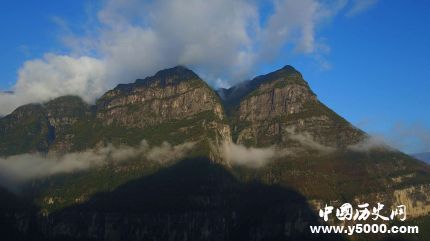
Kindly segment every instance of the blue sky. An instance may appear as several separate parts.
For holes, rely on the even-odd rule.
[[[392,0],[394,1],[381,1],[372,8],[356,17],[351,18],[339,16],[331,23],[324,27],[321,34],[325,37],[331,51],[326,57],[332,67],[325,71],[319,71],[313,64],[299,56],[293,61],[295,66],[302,71],[321,100],[348,120],[371,133],[384,135],[404,150],[410,152],[430,151],[429,147],[430,109],[430,29],[428,25],[430,21],[430,1],[416,1],[412,4],[408,1]],[[415,137],[417,132],[425,137]]]
[[[0,89],[10,89],[17,79],[17,72],[24,61],[40,57],[46,52],[59,52],[63,51],[64,47],[59,40],[59,35],[62,30],[55,22],[55,17],[60,17],[81,23],[85,20],[85,9],[84,1],[49,1],[49,4],[41,4],[42,1],[6,0],[2,2],[2,8],[0,8],[0,28],[2,32],[2,36],[0,39],[0,49],[1,53],[0,60],[1,69],[0,76]]]
[[[123,5],[114,0],[101,2],[91,1],[44,1],[7,1],[2,2],[3,6],[0,10],[0,27],[2,34],[0,41],[1,54],[0,89],[21,91],[22,86],[34,85],[40,87],[45,78],[50,79],[49,86],[55,86],[55,78],[59,78],[60,86],[73,86],[76,79],[69,69],[63,74],[57,64],[69,64],[79,71],[78,77],[87,74],[98,80],[87,84],[96,90],[94,95],[98,94],[120,82],[131,82],[134,78],[152,74],[157,69],[182,63],[196,70],[213,84],[234,84],[240,79],[274,70],[286,64],[292,65],[302,72],[305,78],[322,101],[354,124],[373,134],[382,136],[390,143],[407,152],[419,152],[430,151],[430,27],[430,2],[423,0],[412,1],[400,0],[361,0],[370,3],[361,9],[357,1],[335,1],[324,8],[328,11],[309,9],[320,1],[314,0],[299,1],[283,0],[277,6],[269,1],[260,1],[253,5],[242,3],[228,7],[229,1],[223,1],[209,8],[196,4],[194,11],[201,11],[208,16],[208,25],[202,24],[188,28],[195,18],[185,19],[183,25],[140,16],[163,14],[189,15],[188,9],[175,8],[175,4],[153,4]],[[153,44],[135,53],[140,56],[128,59],[131,52],[120,43],[126,42],[127,46],[150,41],[145,31],[149,25],[157,36],[167,36],[179,43],[168,42],[154,53],[149,51]],[[43,100],[43,93],[25,90],[20,97],[0,100],[20,103]],[[226,31],[223,35],[213,35],[209,40],[227,37],[214,45],[225,49],[217,51],[207,50],[212,47],[198,42],[209,42],[200,33],[206,29],[213,32]],[[95,97],[76,86],[59,94],[77,93],[90,100]],[[259,30],[254,29],[247,35],[240,34],[243,29],[249,30],[257,13]],[[173,48],[190,50],[190,46],[202,46],[207,49],[189,51],[175,53],[169,58]],[[225,23],[216,21],[224,12],[233,26],[227,30]],[[271,32],[283,30],[282,24],[286,25],[289,35],[276,35]],[[294,14],[294,8],[313,16],[308,18]],[[244,11],[239,17],[235,12],[228,12],[229,8]],[[82,56],[88,56],[84,65],[85,69],[81,70]],[[37,59],[43,62],[42,70],[37,69]],[[270,49],[270,44],[280,42],[278,48]],[[105,63],[114,63],[115,68],[104,67]],[[243,55],[240,62],[229,61]],[[58,63],[57,56],[68,56]],[[156,53],[167,57],[163,59],[157,59]],[[55,56],[48,59],[44,57],[47,53]],[[169,34],[180,28],[181,32]],[[246,61],[248,55],[254,62]],[[32,75],[42,79],[32,80]],[[50,73],[53,65],[56,72]],[[209,12],[218,8],[220,12]],[[118,36],[128,36],[124,40]],[[26,60],[31,62],[24,67]],[[249,11],[242,10],[250,6]],[[319,17],[323,13],[329,16]],[[256,6],[256,13],[251,10]],[[93,87],[99,84],[104,87]],[[280,9],[276,15],[276,8]]]

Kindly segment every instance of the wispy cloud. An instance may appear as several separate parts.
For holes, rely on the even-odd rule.
[[[352,5],[346,14],[351,17],[354,16],[359,15],[359,14],[364,12],[372,7],[377,4],[380,0],[353,0],[352,3]]]
[[[174,146],[166,142],[159,146],[150,146],[144,139],[138,147],[122,146],[117,147],[110,145],[102,148],[90,149],[85,151],[70,153],[62,155],[54,154],[49,154],[31,153],[11,156],[0,159],[0,179],[4,185],[14,188],[27,181],[34,179],[42,178],[58,174],[63,174],[84,171],[93,168],[100,167],[109,163],[120,163],[135,158],[140,158],[151,161],[161,162],[165,162],[182,158],[193,148],[194,144],[189,142]]]
[[[293,153],[286,150],[280,150],[275,148],[274,146],[263,148],[245,147],[245,146],[232,143],[224,143],[222,148],[224,157],[226,161],[232,165],[236,166],[246,166],[252,168],[258,168],[262,167],[266,165],[277,158],[290,155]]]
[[[32,60],[25,62],[19,72],[19,78],[13,89],[13,93],[0,93],[0,103],[2,103],[0,110],[0,114],[8,114],[17,107],[21,105],[33,102],[43,102],[55,97],[71,94],[74,95],[79,95],[85,100],[89,102],[93,101],[96,97],[101,95],[106,90],[105,85],[107,84],[106,73],[106,67],[103,61],[95,58],[85,56],[75,57],[64,55],[47,54],[41,59]]]
[[[261,168],[273,161],[280,158],[297,156],[298,155],[308,152],[309,150],[316,151],[316,154],[325,155],[333,152],[337,149],[330,147],[318,143],[309,133],[303,132],[299,133],[292,129],[288,129],[286,137],[298,143],[298,145],[293,145],[288,147],[272,145],[272,146],[262,148],[252,147],[247,147],[243,145],[227,142],[223,143],[222,150],[223,155],[226,161],[232,165],[243,166],[254,168]]]
[[[430,129],[429,127],[419,123],[408,124],[404,123],[398,123],[391,128],[389,132],[384,135],[390,144],[398,148],[410,153],[426,152],[430,152]]]
[[[389,146],[383,138],[379,136],[370,136],[355,144],[348,146],[348,149],[353,151],[360,152],[367,152],[375,150],[394,150],[393,148]]]
[[[430,152],[430,127],[429,127],[423,123],[407,123],[399,122],[389,127],[385,130],[373,131],[370,132],[372,136],[370,140],[366,140],[377,145],[379,143],[402,151],[406,153],[413,153]],[[370,120],[365,120],[357,125],[366,129],[371,128],[374,123]]]
[[[288,138],[299,143],[304,147],[312,149],[318,151],[322,153],[329,153],[335,151],[335,148],[328,146],[322,144],[316,141],[312,135],[307,132],[297,132],[294,128],[285,129],[287,130],[288,136],[285,136]]]

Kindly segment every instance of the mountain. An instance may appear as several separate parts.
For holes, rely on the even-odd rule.
[[[26,226],[24,234],[35,232],[43,239],[100,240],[307,240],[328,238],[310,235],[303,227],[321,222],[314,212],[326,204],[381,202],[387,207],[406,205],[409,218],[423,218],[430,212],[430,167],[412,157],[391,148],[373,143],[370,136],[352,125],[321,102],[300,73],[290,65],[227,89],[213,90],[194,72],[181,66],[156,72],[153,76],[127,84],[121,84],[104,94],[92,106],[76,96],[62,96],[46,103],[23,105],[0,120],[0,158],[27,153],[41,153],[45,156],[67,155],[82,158],[104,155],[105,164],[86,169],[34,179],[23,186],[20,197],[31,200],[37,211],[29,209],[24,212],[28,217],[36,217],[38,221]],[[246,165],[248,160],[237,162],[236,158],[253,159],[264,163],[258,167]],[[178,155],[178,147],[185,144],[192,146],[191,150]],[[115,162],[118,156],[125,157],[127,161]],[[272,156],[263,162],[266,151]],[[345,238],[336,235],[328,240]]]
[[[426,153],[421,153],[413,154],[411,155],[418,159],[427,163],[430,163],[430,152],[424,152]]]
[[[424,195],[428,201],[430,196],[429,168],[413,158],[396,150],[380,145],[373,145],[371,137],[351,124],[320,102],[300,73],[291,66],[286,66],[276,71],[229,88],[220,90],[232,130],[232,138],[235,143],[251,147],[269,147],[273,145],[283,148],[283,151],[294,152],[289,156],[281,157],[262,168],[251,170],[245,170],[241,167],[236,168],[235,173],[240,179],[251,180],[256,179],[268,184],[277,184],[295,188],[318,206],[334,200],[340,202],[354,200],[380,201],[389,204],[404,203],[408,201],[410,216],[424,216],[430,207],[425,201],[421,207],[414,200],[414,195]]]
[[[292,132],[308,132],[319,144],[335,147],[344,147],[356,143],[366,136],[363,132],[354,127],[320,102],[300,73],[291,66],[286,66],[281,69],[266,75],[259,76],[247,82],[221,91],[220,95],[224,97],[224,103],[232,121],[233,141],[250,146],[287,145],[298,140],[288,139]]]
[[[94,106],[90,106],[78,97],[72,96],[60,97],[43,104],[32,104],[20,107],[10,114],[0,120],[0,155],[11,155],[30,152],[58,152],[63,153],[75,151],[80,151],[109,143],[118,144],[137,145],[144,139],[150,140],[151,144],[159,144],[164,141],[175,144],[185,140],[199,142],[201,154],[209,154],[214,159],[220,159],[214,144],[229,141],[230,133],[218,95],[202,80],[193,72],[183,67],[176,67],[160,71],[151,77],[140,79],[131,84],[121,84],[101,97]]]

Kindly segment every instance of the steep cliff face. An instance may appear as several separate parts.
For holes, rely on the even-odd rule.
[[[290,155],[279,156],[277,160],[257,170],[251,170],[238,167],[233,171],[241,178],[247,180],[259,180],[265,183],[295,188],[310,199],[319,200],[319,202],[366,200],[370,202],[382,201],[387,205],[397,205],[402,201],[410,208],[412,217],[427,215],[430,201],[423,188],[430,183],[430,170],[428,166],[398,151],[382,146],[367,144],[369,136],[352,125],[320,102],[300,73],[290,66],[284,68],[230,88],[220,90],[230,120],[234,142],[253,147],[275,146],[282,149]],[[352,148],[360,145],[363,148]]]
[[[0,120],[0,156],[32,152],[53,152],[66,153],[100,148],[109,144],[137,146],[144,140],[153,145],[193,143],[193,151],[189,156],[208,157],[191,161],[163,163],[135,156],[125,163],[113,163],[84,172],[55,176],[30,183],[25,190],[39,206],[42,217],[31,210],[29,218],[20,216],[19,211],[3,212],[4,220],[15,222],[14,226],[30,226],[25,223],[37,216],[36,227],[42,240],[47,237],[60,240],[64,237],[74,239],[117,240],[125,239],[174,240],[276,240],[283,239],[300,240],[311,237],[302,231],[307,224],[319,222],[307,205],[306,199],[316,208],[330,202],[383,202],[386,206],[406,205],[411,218],[428,215],[430,208],[430,167],[402,153],[382,146],[373,147],[362,144],[369,137],[320,102],[300,73],[290,66],[273,72],[216,93],[192,71],[182,67],[163,70],[150,77],[127,84],[122,84],[104,94],[94,105],[87,104],[78,97],[68,96],[58,98],[43,104],[24,105]],[[251,168],[230,163],[225,160],[222,151],[224,141],[251,147],[275,147],[283,152],[261,168]]]
[[[104,124],[108,125],[117,124],[122,126],[143,128],[169,121],[189,118],[202,112],[208,112],[209,117],[213,117],[219,120],[224,120],[224,113],[218,97],[210,88],[207,84],[191,71],[183,67],[178,67],[171,69],[163,70],[159,72],[154,76],[143,79],[139,79],[133,84],[121,85],[103,95],[97,102],[97,116]]]
[[[66,153],[72,151],[75,142],[76,130],[75,126],[82,122],[93,119],[93,113],[91,106],[84,102],[81,98],[74,96],[63,96],[50,101],[44,105],[46,116],[54,133],[53,141],[49,147],[49,151],[53,152]]]
[[[176,144],[179,140],[204,142],[203,146],[210,151],[208,155],[221,162],[220,154],[218,148],[222,142],[230,142],[230,129],[227,123],[222,104],[217,94],[202,80],[194,72],[180,66],[160,71],[153,76],[137,80],[132,84],[120,85],[103,95],[97,102],[97,119],[105,128],[137,128],[143,130],[150,129],[151,135],[146,137],[150,141],[168,141]]]
[[[137,145],[144,139],[153,144],[160,144],[165,141],[175,145],[184,142],[199,142],[200,155],[209,156],[216,160],[221,161],[220,152],[217,147],[223,142],[230,142],[231,134],[219,97],[210,87],[193,72],[183,67],[177,67],[160,71],[154,76],[139,80],[134,83],[118,85],[115,89],[109,91],[98,100],[95,106],[88,105],[78,97],[70,96],[61,97],[43,104],[23,106],[0,120],[0,154],[9,155],[30,152],[62,152],[79,151],[109,144],[118,144]]]
[[[232,122],[233,138],[237,143],[253,146],[267,146],[271,145],[294,146],[301,145],[292,136],[305,133],[311,135],[315,141],[323,145],[339,148],[352,144],[364,137],[364,133],[353,126],[328,108],[319,101],[299,72],[289,65],[281,69],[271,73],[257,77],[249,82],[235,86],[227,90],[221,90],[220,94],[224,97],[224,102],[227,107]]]

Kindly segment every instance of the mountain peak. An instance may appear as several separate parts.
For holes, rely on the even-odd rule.
[[[289,82],[289,83],[300,84],[306,84],[307,86],[307,83],[303,78],[300,72],[290,65],[287,65],[278,70],[262,75],[258,76],[252,80],[251,81],[254,85],[258,85],[266,82],[270,82],[279,80],[283,80]]]
[[[290,65],[286,65],[279,69],[269,73],[262,75],[256,77],[251,80],[245,81],[229,88],[230,89],[219,89],[218,92],[222,98],[228,109],[239,104],[239,101],[247,95],[256,90],[265,84],[277,82],[275,86],[284,86],[292,84],[304,86],[312,92],[309,87],[307,82],[303,78],[300,72]]]
[[[152,83],[155,81],[159,81],[159,82],[162,86],[170,84],[174,84],[172,85],[178,84],[183,81],[199,79],[201,78],[195,73],[191,70],[183,66],[177,66],[175,67],[166,69],[158,71],[155,75],[150,77],[146,77],[145,79],[140,79],[136,80],[136,84],[141,85],[147,85]]]
[[[137,87],[141,87],[150,86],[155,84],[161,86],[176,85],[184,81],[195,80],[199,80],[203,82],[197,74],[191,70],[183,66],[179,65],[174,67],[165,69],[158,71],[155,75],[146,77],[143,79],[136,79],[135,83],[123,84],[118,84],[115,88],[115,90],[123,91],[127,92]]]
[[[162,78],[175,76],[176,77],[183,78],[187,78],[191,79],[195,78],[199,78],[197,74],[196,74],[191,70],[187,68],[184,66],[179,65],[179,66],[158,71],[155,75],[154,77],[157,77]]]
[[[285,66],[278,70],[279,72],[280,70],[287,71],[298,72],[293,66],[289,65],[285,65]]]
[[[52,105],[85,105],[85,101],[79,96],[75,95],[64,95],[66,96],[61,96],[53,99],[45,103],[45,105],[49,106]]]

